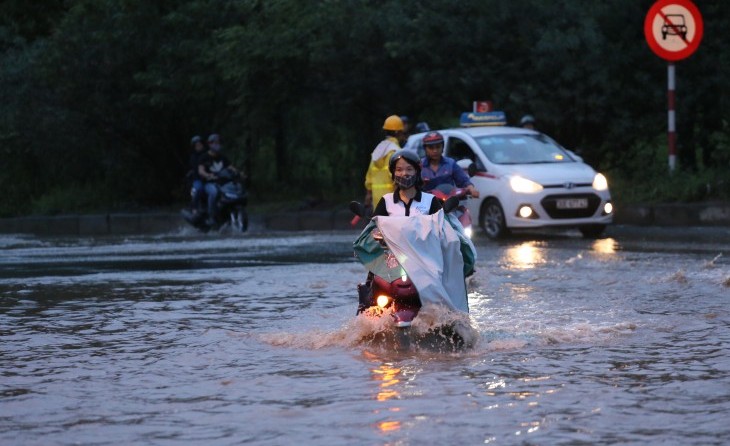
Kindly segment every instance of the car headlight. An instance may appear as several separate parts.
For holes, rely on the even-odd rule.
[[[592,185],[593,188],[599,191],[603,191],[608,189],[608,183],[606,178],[603,174],[599,173],[595,175]]]
[[[535,193],[540,192],[543,188],[541,185],[533,181],[523,178],[519,176],[515,176],[510,179],[510,186],[514,192],[523,193]]]

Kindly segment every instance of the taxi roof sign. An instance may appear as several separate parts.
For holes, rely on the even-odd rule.
[[[507,124],[506,116],[503,111],[491,111],[489,112],[465,112],[461,114],[460,121],[460,125],[463,127],[488,126],[503,126]]]

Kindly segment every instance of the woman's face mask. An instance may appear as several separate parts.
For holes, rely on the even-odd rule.
[[[417,181],[417,171],[415,167],[408,163],[405,159],[402,158],[397,161],[395,165],[393,181],[400,189],[407,189],[414,186]]]
[[[415,175],[404,175],[398,176],[397,174],[394,178],[394,182],[399,188],[403,189],[407,189],[412,187],[416,184],[417,178]]]

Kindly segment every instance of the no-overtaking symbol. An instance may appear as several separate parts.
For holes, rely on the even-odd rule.
[[[645,36],[650,47],[659,57],[669,61],[675,61],[683,59],[692,54],[698,47],[703,35],[703,23],[701,15],[697,7],[689,0],[659,0],[651,8],[646,16],[644,26]]]

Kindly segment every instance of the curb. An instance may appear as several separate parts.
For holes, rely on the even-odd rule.
[[[647,226],[730,226],[730,203],[691,203],[687,204],[632,205],[617,209],[614,219],[615,224]]]
[[[134,213],[88,214],[53,216],[31,216],[12,218],[0,218],[0,234],[26,234],[56,236],[84,236],[154,234],[174,232],[189,227],[184,221],[179,212],[159,212],[155,213]],[[730,203],[698,203],[689,204],[634,205],[618,208],[613,222],[618,225],[679,227],[684,226],[730,226]],[[351,226],[352,215],[348,210],[310,211],[289,212],[250,216],[250,227],[284,231],[320,231],[360,229],[364,227],[364,222]]]

